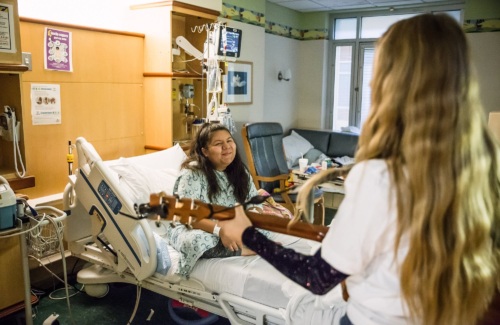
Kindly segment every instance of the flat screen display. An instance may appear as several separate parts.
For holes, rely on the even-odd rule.
[[[240,57],[241,45],[242,35],[242,31],[239,29],[231,28],[225,27],[227,28],[220,28],[219,36],[218,53],[216,53],[220,56],[226,56],[235,58]]]

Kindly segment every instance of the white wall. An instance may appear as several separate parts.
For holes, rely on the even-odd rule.
[[[500,61],[499,57],[500,49],[500,32],[484,32],[480,33],[468,33],[467,37],[471,47],[473,65],[476,67],[480,89],[481,99],[487,117],[489,112],[494,111],[500,111]]]
[[[322,121],[326,110],[327,78],[327,57],[328,41],[324,40],[312,40],[310,41],[303,41],[299,42],[299,51],[298,56],[300,59],[296,61],[298,65],[299,76],[299,82],[297,90],[297,100],[298,108],[296,118],[296,126],[304,128],[324,128]]]
[[[324,127],[323,120],[326,111],[327,75],[327,52],[328,44],[327,40],[305,41],[299,41],[266,33],[265,78],[264,107],[265,111],[264,120],[281,122],[285,131],[292,127],[319,128]],[[278,71],[289,68],[292,72],[292,80],[288,82],[277,80]]]
[[[228,104],[234,120],[238,122],[247,122],[262,121],[264,117],[264,96],[265,78],[264,73],[265,51],[266,46],[265,39],[265,31],[263,27],[247,24],[225,19],[220,20],[226,21],[230,27],[237,28],[242,30],[242,42],[241,55],[238,61],[251,62],[253,66],[252,71],[253,72],[252,103],[242,105]]]
[[[302,77],[299,71],[299,65],[300,59],[298,50],[300,41],[270,34],[266,34],[265,69],[264,81],[265,85],[264,98],[264,120],[272,122],[280,122],[286,131],[297,123],[297,115],[299,91],[299,86]],[[292,76],[291,81],[278,81],[278,73],[290,68]]]
[[[18,0],[19,16],[43,20],[59,22],[107,29],[131,31],[128,23],[131,17],[130,4],[132,0],[56,0]]]
[[[54,0],[18,0],[19,12],[20,16],[58,22],[116,30],[135,31],[133,21],[133,10],[129,10],[131,5],[155,2],[154,0]],[[222,0],[179,0],[182,2],[218,11],[222,9]]]

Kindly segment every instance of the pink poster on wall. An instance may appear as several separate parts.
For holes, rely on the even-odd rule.
[[[71,32],[63,31],[46,27],[45,29],[44,48],[45,48],[44,57],[45,69],[50,70],[72,72],[72,48],[71,39],[72,35]]]

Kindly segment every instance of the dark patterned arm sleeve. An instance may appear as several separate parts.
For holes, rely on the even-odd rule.
[[[258,254],[283,274],[298,284],[315,294],[322,295],[328,292],[348,276],[332,267],[331,265],[321,258],[321,248],[314,256],[300,254],[291,249],[287,249],[265,237],[253,227],[248,227],[244,232],[242,236],[243,243],[249,248]]]

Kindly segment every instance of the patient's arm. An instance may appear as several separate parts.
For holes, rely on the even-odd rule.
[[[242,238],[244,244],[261,256],[278,270],[286,276],[297,283],[315,294],[321,295],[328,292],[348,276],[332,267],[330,264],[321,258],[321,248],[314,256],[304,255],[296,252],[292,249],[288,249],[281,246],[268,239],[253,227],[247,227],[243,233]]]
[[[218,223],[221,228],[219,234],[220,239],[223,245],[228,249],[232,251],[237,251],[244,248],[241,240],[234,240],[233,236],[229,237],[224,230],[223,221],[219,221]],[[207,219],[203,219],[192,224],[193,228],[198,229],[205,231],[209,233],[214,233],[214,229],[216,225],[214,221]],[[242,255],[251,255],[246,252],[246,253]]]

